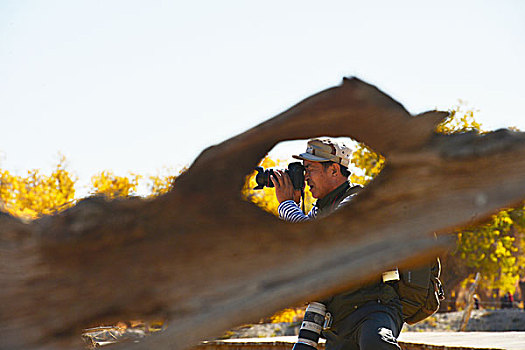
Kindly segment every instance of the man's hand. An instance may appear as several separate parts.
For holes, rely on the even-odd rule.
[[[277,200],[280,203],[287,200],[293,200],[297,203],[301,202],[300,201],[301,195],[301,190],[295,190],[288,174],[283,171],[279,170],[274,170],[274,174],[275,175],[271,176],[271,180],[275,187]]]

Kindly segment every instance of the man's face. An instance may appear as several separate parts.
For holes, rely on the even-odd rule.
[[[334,189],[331,181],[330,168],[325,169],[321,162],[315,162],[304,160],[303,163],[306,171],[305,175],[305,179],[310,188],[313,197],[318,199],[324,197]]]

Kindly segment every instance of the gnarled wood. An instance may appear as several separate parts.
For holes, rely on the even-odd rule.
[[[523,134],[506,131],[481,136],[470,134],[447,136],[434,135],[434,126],[448,114],[434,111],[414,118],[398,103],[375,88],[357,79],[345,79],[342,85],[318,93],[272,119],[203,152],[189,169],[175,181],[173,192],[152,201],[87,199],[63,213],[25,225],[4,214],[0,218],[0,349],[55,349],[79,347],[81,329],[97,323],[160,315],[167,317],[170,326],[163,333],[125,348],[182,349],[240,323],[256,320],[286,306],[328,295],[351,287],[370,279],[386,268],[421,262],[447,242],[436,242],[430,237],[434,231],[445,231],[457,225],[482,218],[497,209],[525,198],[525,138]],[[288,224],[243,201],[240,193],[245,177],[274,145],[283,140],[304,139],[318,136],[348,136],[366,143],[387,158],[385,169],[352,203],[327,218],[303,224]]]

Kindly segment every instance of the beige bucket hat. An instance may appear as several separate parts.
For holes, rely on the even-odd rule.
[[[344,144],[335,142],[329,139],[313,139],[307,142],[307,148],[306,152],[299,155],[293,155],[293,158],[303,160],[318,162],[323,162],[332,161],[346,167],[350,164],[351,149]]]

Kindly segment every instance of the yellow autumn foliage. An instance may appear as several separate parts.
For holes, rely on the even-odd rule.
[[[170,191],[173,187],[174,180],[182,173],[188,169],[185,167],[179,171],[178,175],[174,175],[175,171],[170,168],[164,170],[163,174],[152,175],[148,177],[149,181],[149,193],[148,197],[152,198],[166,193]]]
[[[61,156],[59,163],[50,175],[41,174],[39,170],[29,170],[26,176],[13,175],[9,171],[0,169],[0,210],[7,212],[12,215],[27,220],[34,219],[42,215],[50,215],[74,205],[76,179],[70,172],[65,169],[65,157]]]
[[[16,175],[6,170],[0,169],[0,210],[25,220],[31,220],[46,215],[50,215],[73,206],[79,198],[75,197],[75,187],[77,180],[66,168],[66,159],[62,155],[59,162],[49,175],[43,174],[37,169],[29,170],[25,176]],[[106,170],[94,175],[91,179],[91,187],[88,193],[96,195],[103,195],[111,199],[136,195],[139,184],[143,176],[131,173],[126,176],[117,176],[112,171]],[[183,168],[176,176],[174,169],[166,169],[160,174],[146,177],[146,188],[150,191],[144,196],[150,198],[163,194],[171,190],[175,178],[187,168]]]
[[[353,170],[349,180],[354,184],[358,184],[364,186],[369,183],[372,179],[380,173],[385,163],[385,158],[380,154],[375,152],[363,143],[358,143],[355,150],[352,154],[351,163],[354,169],[360,169],[359,173]]]
[[[302,308],[287,308],[280,311],[276,313],[272,316],[270,318],[270,322],[273,323],[294,322],[301,321],[303,318],[305,313],[305,309],[304,307]]]
[[[459,102],[456,106],[449,110],[449,116],[441,123],[436,127],[436,132],[444,134],[451,134],[467,132],[473,131],[471,132],[483,133],[482,126],[475,118],[475,114],[476,110],[469,108],[467,104],[463,101],[459,99]]]
[[[134,174],[130,174],[129,178],[124,176],[117,176],[112,171],[106,170],[98,174],[94,175],[91,179],[91,184],[93,188],[93,193],[103,195],[110,199],[113,199],[119,197],[126,197],[135,194],[137,189],[138,183],[142,176]]]

